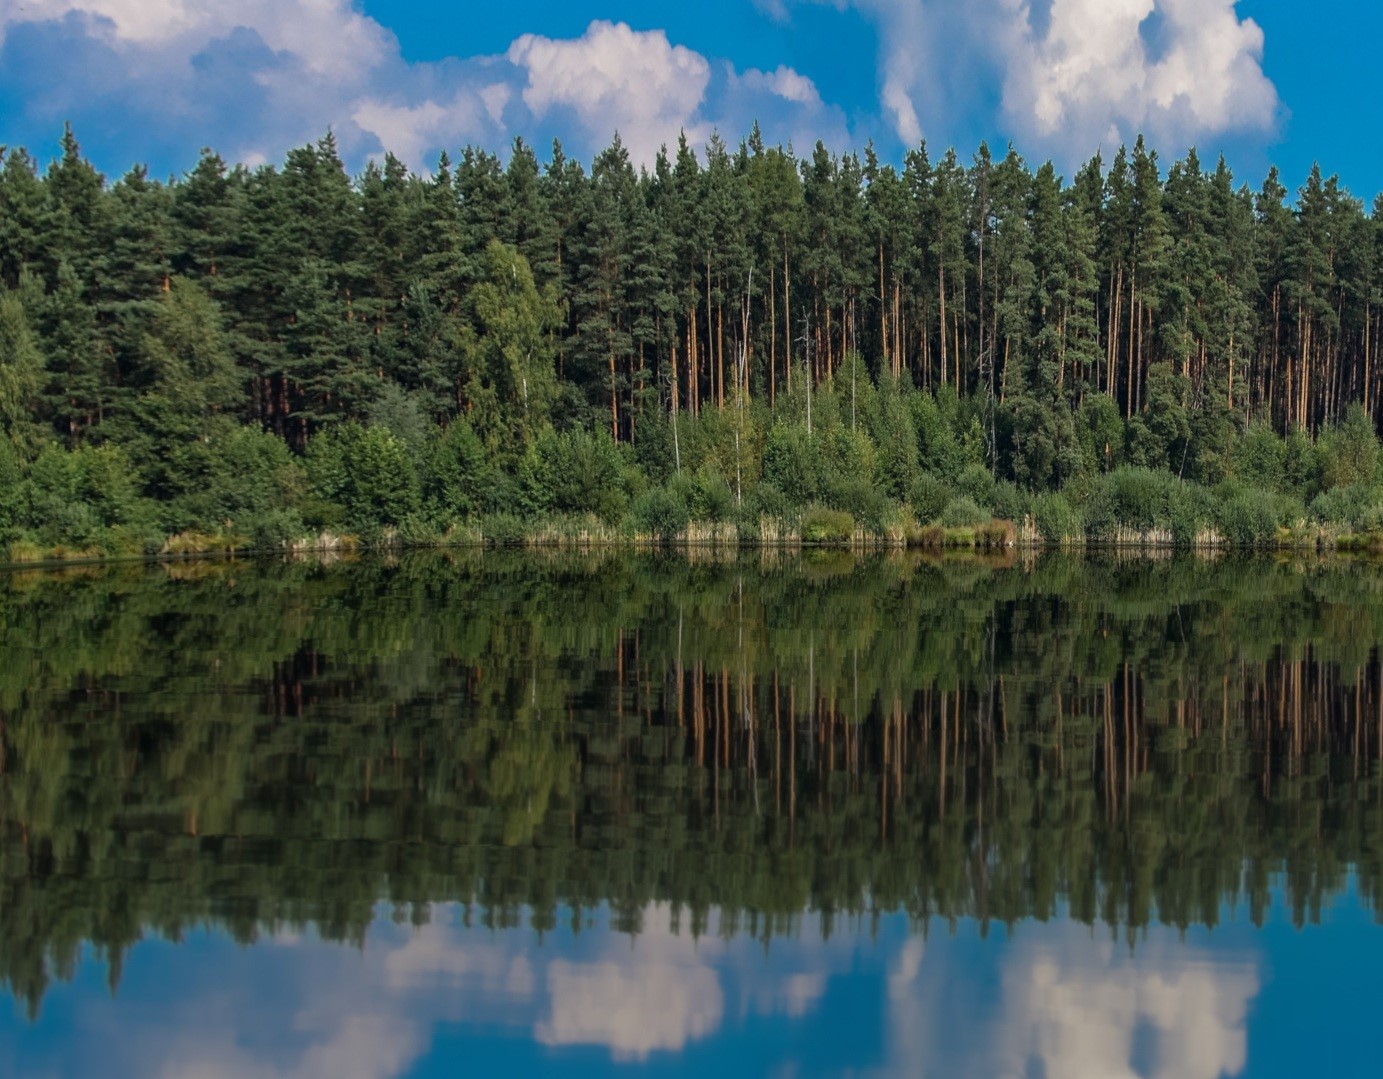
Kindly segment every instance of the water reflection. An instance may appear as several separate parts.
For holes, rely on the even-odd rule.
[[[1202,1079],[1241,1075],[1248,1061],[1247,1015],[1262,985],[1255,956],[1220,955],[1209,947],[1188,947],[1166,931],[1153,932],[1135,951],[1066,923],[1027,931],[1005,950],[997,1002],[978,1033],[974,1015],[958,1027],[943,1025],[944,997],[954,991],[958,973],[944,962],[928,963],[919,939],[905,945],[889,977],[890,1018],[897,1074],[1037,1075],[1075,1079],[1133,1076]]]
[[[879,922],[875,935],[801,936],[776,940],[770,950],[743,936],[693,938],[661,907],[644,911],[645,930],[633,938],[610,932],[608,915],[598,913],[579,935],[564,929],[539,939],[525,927],[493,932],[464,926],[453,908],[438,908],[423,928],[379,920],[358,951],[308,937],[267,940],[247,952],[213,936],[179,949],[151,949],[138,957],[117,1000],[81,984],[63,990],[62,1013],[12,1033],[11,1074],[78,1074],[100,1059],[102,1074],[210,1078],[387,1079],[502,1063],[533,1067],[635,1064],[661,1071],[720,1069],[785,1074],[1136,1076],[1189,1078],[1244,1075],[1250,1064],[1248,1018],[1264,983],[1255,950],[1179,940],[1171,931],[1151,930],[1135,949],[1067,923],[1024,924],[1014,936],[981,941],[973,924],[923,940],[895,915]],[[70,1017],[96,1044],[61,1037],[57,1028]]]
[[[433,1057],[453,1026],[491,1031],[514,1065],[547,1058],[701,1065],[713,1046],[779,1039],[762,1063],[906,1073],[1215,1075],[1241,1073],[1253,1059],[1251,1017],[1268,984],[1270,911],[1311,926],[1344,897],[1370,921],[1383,880],[1383,570],[1358,562],[1039,560],[1033,564],[832,556],[778,562],[472,556],[328,565],[202,565],[194,575],[142,568],[0,578],[0,981],[40,1031],[62,1020],[101,967],[125,1008],[148,955],[190,984],[164,1002],[210,1040],[169,1037],[145,1074],[330,1074],[407,1074]],[[268,1015],[256,987],[297,988]],[[239,970],[239,979],[198,979],[204,965]],[[381,899],[400,921],[378,921]]]

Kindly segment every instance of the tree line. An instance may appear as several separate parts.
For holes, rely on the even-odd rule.
[[[1047,554],[1028,567],[1004,560],[834,554],[698,562],[650,555],[535,558],[472,551],[331,564],[206,562],[5,576],[0,599],[0,986],[36,1010],[52,978],[70,976],[88,947],[108,960],[117,983],[124,954],[147,934],[174,939],[206,925],[243,939],[310,924],[326,939],[361,941],[385,901],[403,918],[425,918],[430,903],[461,902],[475,923],[545,929],[607,904],[617,931],[636,933],[649,903],[671,903],[682,931],[778,936],[904,910],[924,928],[966,917],[988,926],[1062,915],[1136,936],[1148,924],[1218,925],[1229,903],[1259,922],[1279,903],[1304,925],[1350,888],[1375,912],[1383,892],[1383,626],[1376,570],[1332,561],[1077,559]]]
[[[584,167],[555,143],[545,161],[519,139],[504,156],[472,146],[420,176],[389,156],[349,176],[331,136],[289,152],[281,165],[233,166],[208,150],[186,175],[160,182],[138,166],[111,183],[87,161],[70,129],[47,167],[21,149],[0,150],[0,534],[43,547],[157,548],[172,534],[202,532],[270,546],[322,529],[431,539],[466,524],[500,537],[558,518],[588,518],[649,533],[678,534],[692,520],[802,524],[814,508],[841,512],[868,531],[1033,515],[1046,539],[1105,538],[1122,490],[1145,488],[1138,515],[1183,539],[1214,530],[1234,542],[1261,541],[1302,522],[1355,532],[1383,523],[1383,494],[1376,490],[1383,218],[1315,167],[1292,197],[1275,169],[1256,191],[1190,152],[1166,169],[1142,139],[1065,177],[982,145],[969,162],[919,146],[898,166],[864,154],[765,145],[757,130],[734,148],[716,137],[699,153],[684,140],[637,168],[618,138]]]

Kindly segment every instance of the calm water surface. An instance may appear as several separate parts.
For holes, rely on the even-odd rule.
[[[1383,865],[1383,567],[1341,560],[1065,558],[1000,561],[823,555],[707,559],[489,554],[329,564],[207,564],[0,574],[0,1076],[383,1077],[502,1072],[1218,1077],[1376,1074]]]

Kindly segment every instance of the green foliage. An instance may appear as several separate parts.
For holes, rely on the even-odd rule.
[[[1260,422],[1250,426],[1239,439],[1233,451],[1230,471],[1242,484],[1262,490],[1283,491],[1287,485],[1287,460],[1288,444],[1274,434],[1270,427]]]
[[[909,505],[917,519],[924,524],[938,520],[951,496],[949,487],[938,478],[929,473],[922,473],[909,493]]]
[[[877,476],[876,485],[886,497],[899,501],[906,500],[920,476],[918,437],[909,405],[890,379],[884,379],[870,411],[869,432],[874,449]]]
[[[1258,491],[1244,491],[1227,498],[1220,507],[1218,518],[1220,530],[1229,541],[1239,546],[1254,546],[1276,542],[1278,529],[1283,523],[1277,498],[1268,492]]]
[[[617,523],[626,511],[629,499],[628,480],[624,464],[614,444],[608,438],[577,429],[559,434],[548,428],[541,432],[520,467],[520,481],[524,489],[525,504],[531,514],[594,514],[607,523]]]
[[[685,531],[691,519],[691,514],[685,501],[675,492],[665,487],[657,486],[644,491],[634,503],[632,510],[632,516],[637,530],[651,536],[664,543],[670,542]]]
[[[1016,485],[1007,481],[1001,481],[995,485],[989,504],[989,508],[993,517],[1002,520],[1013,522],[1020,522],[1028,515],[1032,497]]]
[[[1383,527],[1383,489],[1370,487],[1363,484],[1352,484],[1347,486],[1335,487],[1318,495],[1310,504],[1310,517],[1323,526],[1354,532],[1370,531]]]
[[[735,503],[734,495],[727,480],[717,472],[703,466],[689,484],[684,485],[687,495],[687,507],[693,520],[720,523],[729,519],[734,509]]]
[[[801,535],[804,543],[837,544],[848,542],[854,534],[855,523],[849,512],[822,506],[810,506],[803,515],[801,527]]]
[[[817,443],[808,435],[804,426],[793,423],[780,422],[773,425],[769,432],[765,448],[763,473],[765,481],[772,484],[793,507],[803,507],[816,499],[821,489]]]
[[[993,515],[982,508],[969,496],[961,495],[950,500],[942,512],[939,519],[940,524],[948,528],[974,527],[989,521]]]
[[[106,530],[118,525],[143,523],[146,508],[139,501],[134,481],[134,472],[121,450],[113,446],[93,447],[84,445],[70,452],[50,444],[41,452],[28,471],[29,504],[28,523],[43,542],[54,545],[69,543],[82,547],[100,544]]]
[[[1018,156],[909,153],[903,168],[818,146],[802,158],[755,135],[737,153],[716,137],[701,156],[688,143],[641,171],[618,138],[585,168],[556,146],[548,163],[520,143],[507,158],[474,146],[421,177],[390,157],[350,177],[332,135],[288,152],[281,168],[235,168],[208,151],[185,177],[161,184],[139,167],[108,184],[66,131],[60,157],[43,173],[24,150],[0,150],[0,428],[24,465],[54,438],[67,448],[118,446],[134,470],[129,516],[114,523],[97,499],[40,492],[55,514],[39,518],[27,493],[11,528],[85,550],[92,536],[149,547],[154,533],[194,533],[211,544],[258,529],[278,546],[292,529],[351,529],[369,538],[422,537],[499,513],[536,529],[598,517],[605,536],[619,534],[649,483],[676,491],[694,517],[751,531],[760,514],[788,523],[813,504],[844,511],[869,532],[895,531],[903,504],[930,522],[956,497],[1018,521],[1038,494],[1061,491],[1095,535],[1150,531],[1190,544],[1213,526],[1220,504],[1248,488],[1312,505],[1322,493],[1381,483],[1374,370],[1378,219],[1316,168],[1292,201],[1275,171],[1255,196],[1190,152],[1166,170],[1144,140],[1084,166],[1069,184],[1048,164],[1032,169]],[[1367,519],[1354,494],[1320,503],[1325,514]],[[252,453],[237,429],[278,440]]]
[[[423,502],[433,520],[444,525],[468,520],[476,516],[487,506],[498,504],[491,497],[495,480],[480,439],[468,421],[463,418],[454,421],[439,436],[432,439],[423,458],[422,481]]]
[[[302,517],[296,510],[270,509],[265,511],[243,514],[235,524],[248,538],[251,546],[257,550],[281,550],[302,537],[305,531],[305,525]]]
[[[1283,490],[1307,502],[1322,490],[1324,464],[1319,448],[1304,431],[1295,428],[1286,434],[1283,458]]]
[[[8,440],[0,439],[0,544],[9,542],[25,515],[25,491],[23,483],[23,474],[16,450]]]
[[[1181,482],[1168,485],[1165,491],[1165,523],[1171,534],[1173,542],[1180,546],[1189,546],[1197,542],[1198,538],[1217,525],[1219,504],[1211,490],[1193,482]]]
[[[324,431],[313,438],[308,446],[307,473],[311,491],[323,504],[340,507],[342,526],[369,535],[386,526],[396,526],[418,510],[420,501],[419,484],[413,460],[405,444],[387,429],[348,423]]]
[[[1033,498],[1031,505],[1033,521],[1039,533],[1046,542],[1056,544],[1079,540],[1084,537],[1084,521],[1080,512],[1061,493],[1044,493]]]
[[[492,239],[483,255],[481,276],[468,296],[475,327],[470,368],[469,393],[476,406],[472,420],[492,454],[529,443],[548,422],[556,390],[555,349],[552,333],[560,321],[560,309],[553,289],[539,290],[527,259],[514,248]]]
[[[34,448],[40,435],[35,419],[44,378],[43,361],[20,294],[0,291],[0,435],[26,453]]]
[[[1322,478],[1326,488],[1372,485],[1378,477],[1379,454],[1380,448],[1374,427],[1361,405],[1353,404],[1347,410],[1343,423],[1325,433],[1320,440],[1320,454],[1322,462]]]
[[[1103,538],[1119,527],[1142,532],[1165,526],[1167,522],[1167,494],[1176,481],[1173,477],[1144,468],[1122,467],[1103,477],[1093,485],[1085,509],[1087,520],[1097,534]]]
[[[1125,429],[1116,402],[1106,394],[1090,394],[1077,409],[1075,427],[1076,437],[1085,460],[1086,470],[1108,472],[1124,463]]]
[[[954,485],[955,490],[961,495],[968,498],[981,507],[991,507],[994,502],[997,486],[994,477],[984,465],[977,463],[971,463],[964,468],[956,479]]]
[[[251,427],[232,428],[210,441],[196,443],[178,458],[183,473],[194,480],[169,506],[165,515],[174,531],[201,527],[230,528],[250,535],[263,520],[276,521],[280,530],[294,520],[307,486],[302,465],[291,453],[281,438]],[[297,538],[284,535],[279,540]],[[298,536],[304,529],[298,524]]]

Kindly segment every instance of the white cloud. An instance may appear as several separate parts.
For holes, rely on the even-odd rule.
[[[215,1031],[213,1038],[195,1045],[182,1045],[158,1073],[167,1079],[389,1079],[404,1074],[425,1047],[421,1026],[394,1015],[379,1015],[366,1010],[356,1014],[337,1015],[321,1041],[307,1046],[297,1058],[287,1063],[266,1060],[223,1031]]]
[[[1208,1079],[1241,1074],[1247,1060],[1247,1007],[1260,988],[1256,970],[1248,967],[1215,963],[1207,956],[1196,962],[1161,963],[1161,957],[1144,955],[1134,962],[1120,946],[1105,942],[1096,963],[1055,950],[1026,953],[1004,973],[1004,1031],[999,1049],[1010,1074],[1034,1057],[1043,1060],[1046,1074],[1079,1079],[1135,1079],[1135,1036],[1142,1027],[1156,1040],[1152,1078]]]
[[[153,48],[176,46],[189,57],[238,27],[253,29],[270,49],[299,57],[311,73],[345,79],[378,66],[398,47],[391,33],[376,21],[354,10],[351,0],[239,0],[231,5],[219,0],[0,0],[0,34],[6,25],[51,21],[73,13],[93,19],[93,32],[117,45]]]
[[[824,104],[813,82],[789,67],[740,73],[672,41],[661,31],[637,31],[622,23],[594,21],[581,36],[563,41],[530,33],[515,40],[505,54],[409,64],[392,32],[347,0],[14,0],[0,0],[0,95],[16,100],[30,128],[48,135],[65,119],[74,119],[79,134],[98,128],[106,140],[129,144],[131,157],[162,153],[188,165],[194,148],[210,144],[231,160],[257,163],[279,159],[287,148],[318,138],[329,125],[352,166],[389,149],[416,170],[430,164],[439,150],[476,142],[497,150],[518,133],[537,144],[555,133],[587,157],[619,132],[635,163],[650,165],[660,145],[674,145],[681,132],[698,148],[718,129],[733,141],[758,119],[768,139],[843,138],[844,114]]]
[[[502,118],[511,91],[490,63],[405,64],[393,33],[358,10],[352,0],[213,0],[0,0],[0,75],[10,78],[29,117],[52,126],[70,116],[89,131],[92,117],[103,128],[120,125],[134,152],[156,140],[183,145],[182,157],[209,142],[233,159],[254,162],[276,159],[289,147],[315,138],[331,125],[343,149],[357,161],[366,154],[392,148],[414,168],[423,165],[427,151],[458,141],[502,137]]]
[[[1238,17],[1236,0],[971,0],[963,5],[944,0],[818,0],[855,8],[878,25],[880,101],[900,138],[910,145],[928,133],[935,139],[955,129],[956,113],[984,113],[992,108],[986,87],[1002,85],[1002,112],[1015,135],[1072,160],[1087,155],[1111,136],[1127,140],[1140,131],[1180,146],[1210,134],[1272,131],[1278,110],[1277,92],[1262,70],[1263,32],[1252,19]]]
[[[445,106],[430,99],[416,105],[391,104],[368,98],[356,102],[349,119],[364,133],[375,136],[381,146],[392,152],[401,160],[416,168],[427,159],[428,152],[435,147],[453,145],[483,136],[489,127],[497,127],[496,112],[502,113],[503,103],[507,98],[507,88],[499,87],[503,92],[496,107],[486,100],[487,88],[478,94],[460,94]]]
[[[749,69],[741,76],[745,88],[771,93],[787,101],[815,108],[823,104],[815,83],[791,68],[781,65],[772,72],[764,72],[757,69]]]
[[[1179,142],[1237,129],[1270,130],[1279,104],[1275,89],[1262,71],[1263,33],[1255,22],[1236,16],[1236,0],[1053,0],[1045,34],[1034,31],[1027,0],[1005,0],[1019,23],[1009,41],[1003,107],[1014,120],[1034,129],[1039,136],[1069,145],[1078,139],[1090,144],[1113,130],[1124,140],[1141,131]]]
[[[618,131],[634,159],[649,162],[662,144],[672,141],[682,129],[695,144],[703,141],[710,131],[696,120],[710,82],[711,68],[705,57],[683,46],[673,46],[663,31],[634,31],[627,24],[596,21],[576,40],[556,40],[529,33],[516,40],[508,50],[507,59],[527,73],[522,99],[539,120],[555,108],[571,108],[584,128],[597,139],[607,139]]]
[[[893,1042],[889,1071],[922,1076],[960,1073],[1006,1075],[1039,1074],[1077,1079],[1209,1079],[1242,1074],[1248,1059],[1247,1015],[1262,983],[1256,964],[1189,945],[1170,930],[1153,929],[1132,954],[1124,945],[1069,924],[1023,928],[1034,937],[1008,942],[1002,962],[1001,991],[991,1014],[969,1016],[962,1038],[946,1022],[954,975],[953,941],[945,941],[935,962],[924,963],[922,942],[911,940],[893,963],[889,979],[890,1036]]]
[[[552,1001],[551,1015],[537,1026],[536,1037],[542,1044],[555,1046],[596,1044],[607,1047],[616,1059],[645,1059],[654,1051],[680,1051],[690,1041],[705,1037],[719,1028],[724,1014],[724,996],[715,970],[697,962],[669,956],[646,960],[638,949],[630,962],[571,963],[559,960],[550,966],[547,979]]]

